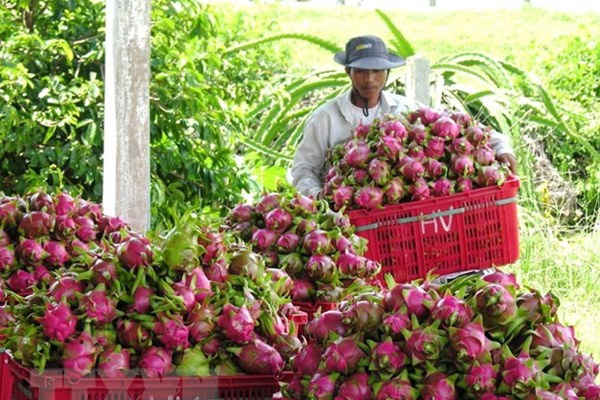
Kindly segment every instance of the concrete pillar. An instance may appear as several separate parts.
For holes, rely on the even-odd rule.
[[[428,59],[421,55],[418,54],[407,58],[406,63],[406,93],[407,97],[412,98],[426,105],[430,105],[430,65]]]
[[[122,217],[135,230],[142,233],[146,232],[150,224],[150,165],[149,110],[150,50],[150,20],[151,0],[106,0],[106,39],[104,149],[103,206],[105,214]]]

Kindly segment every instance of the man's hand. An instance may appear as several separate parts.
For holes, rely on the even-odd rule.
[[[496,157],[498,161],[503,163],[508,164],[510,171],[515,175],[517,175],[517,160],[513,155],[506,153],[505,154],[501,154]]]

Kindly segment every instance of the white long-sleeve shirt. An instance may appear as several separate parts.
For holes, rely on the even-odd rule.
[[[316,197],[322,190],[325,175],[327,171],[326,160],[329,150],[339,143],[343,143],[351,138],[354,130],[361,121],[365,123],[361,114],[354,112],[356,107],[351,102],[351,90],[329,101],[316,109],[306,122],[303,133],[303,137],[297,149],[290,172],[290,177],[293,185],[304,195]],[[383,91],[374,117],[379,118],[389,114],[395,114],[409,112],[425,106],[423,104],[403,96],[386,91]],[[509,153],[515,155],[509,137],[493,130],[489,142],[497,155]]]

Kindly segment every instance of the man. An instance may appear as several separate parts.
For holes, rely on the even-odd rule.
[[[360,123],[369,124],[376,118],[380,118],[391,113],[404,113],[425,106],[416,101],[400,95],[384,90],[390,69],[405,65],[405,59],[388,51],[384,42],[376,36],[367,35],[352,38],[347,42],[345,51],[335,54],[334,60],[345,67],[345,71],[351,80],[352,88],[345,93],[321,106],[309,117],[304,128],[302,140],[297,149],[290,172],[292,183],[302,194],[316,198],[321,196],[326,168],[326,157],[331,148],[350,139],[353,131]],[[508,137],[495,131],[490,141],[500,161],[508,163],[512,172],[516,174],[516,159]]]

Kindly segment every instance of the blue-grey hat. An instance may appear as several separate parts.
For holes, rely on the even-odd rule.
[[[388,51],[384,42],[379,37],[368,35],[351,38],[346,45],[346,50],[336,53],[333,60],[342,65],[353,68],[376,70],[388,69],[398,67],[405,64],[405,60],[401,57]]]

